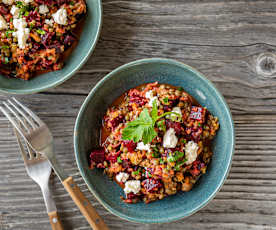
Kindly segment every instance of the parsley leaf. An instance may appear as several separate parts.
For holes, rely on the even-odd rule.
[[[135,142],[139,142],[141,139],[145,145],[151,142],[157,135],[156,130],[155,132],[154,128],[156,121],[163,117],[171,114],[175,114],[177,116],[181,116],[177,113],[173,112],[166,112],[159,116],[158,115],[157,101],[155,100],[154,100],[152,109],[151,114],[149,112],[147,108],[146,108],[142,111],[137,119],[128,123],[126,127],[123,130],[122,135],[122,139],[125,140],[131,140]]]

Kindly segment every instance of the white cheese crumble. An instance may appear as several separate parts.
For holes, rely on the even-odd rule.
[[[14,1],[12,0],[2,0],[3,3],[8,5],[12,5]]]
[[[50,19],[45,19],[45,23],[51,26],[53,26],[54,22],[54,20],[52,19],[48,20]]]
[[[66,25],[67,23],[67,14],[66,9],[62,8],[60,8],[57,12],[52,15],[52,16],[54,20],[57,24]]]
[[[18,18],[19,18],[20,13],[20,9],[14,5],[13,5],[10,11],[10,12],[13,16],[13,17],[17,19]]]
[[[0,30],[7,29],[8,27],[6,22],[3,16],[1,14],[0,17]]]
[[[120,172],[120,173],[116,175],[116,180],[119,182],[124,182],[122,183],[126,182],[129,177],[129,174],[128,173]]]
[[[39,8],[39,13],[41,14],[45,14],[49,12],[49,10],[47,6],[48,5],[40,5]]]
[[[193,142],[194,141],[190,141],[186,144],[185,149],[185,154],[186,160],[187,158],[186,164],[190,164],[194,162],[196,160],[197,156],[197,152],[199,147],[198,147],[197,143]]]
[[[160,104],[160,103],[157,96],[153,96],[153,94],[152,90],[150,90],[146,92],[145,97],[150,100],[148,104],[151,108],[153,105],[154,100],[156,100],[157,106],[161,105]]]
[[[24,0],[22,1],[26,4],[28,4],[34,1],[32,0]]]
[[[14,19],[13,22],[14,27],[18,30],[15,32],[13,32],[13,36],[17,37],[18,43],[19,48],[21,49],[25,48],[27,39],[29,38],[30,31],[29,28],[26,28],[27,24],[25,20],[26,19],[21,18],[19,19]]]
[[[125,185],[124,191],[126,195],[127,194],[133,192],[135,194],[136,194],[140,191],[141,187],[140,181],[138,180],[130,180],[126,182]]]
[[[163,139],[163,147],[166,148],[175,148],[177,144],[178,140],[177,136],[175,134],[175,130],[173,128],[169,128],[166,132]]]
[[[150,146],[150,144],[146,144],[146,146],[143,142],[139,142],[138,144],[137,142],[137,146],[136,149],[141,150],[145,150],[149,152],[151,151]]]

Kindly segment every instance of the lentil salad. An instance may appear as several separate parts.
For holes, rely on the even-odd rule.
[[[101,148],[92,150],[90,157],[90,161],[91,169],[98,168],[103,168],[105,173],[112,179],[114,179],[124,190],[125,196],[120,198],[127,203],[135,203],[141,201],[147,203],[158,200],[181,191],[190,191],[200,176],[206,172],[207,166],[211,160],[212,156],[211,143],[219,128],[218,118],[214,117],[208,110],[197,103],[192,96],[185,92],[182,88],[178,88],[170,85],[159,84],[156,82],[140,86],[130,90],[116,100],[113,104],[107,111],[103,119],[103,126],[101,132]]]
[[[84,0],[23,0],[19,1],[15,0],[0,0],[0,47],[1,51],[0,58],[0,73],[6,76],[20,78],[26,80],[37,74],[52,71],[58,70],[62,68],[64,59],[68,56],[77,41],[78,37],[77,31],[84,18],[86,11],[86,4]]]

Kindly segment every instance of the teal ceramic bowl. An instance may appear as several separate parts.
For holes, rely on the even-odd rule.
[[[130,221],[146,223],[160,223],[174,221],[188,216],[203,208],[206,204],[212,200],[223,184],[228,174],[231,164],[234,148],[234,126],[230,111],[223,97],[209,80],[206,79],[201,73],[190,67],[177,61],[165,59],[143,59],[122,66],[111,72],[94,87],[86,99],[81,108],[76,121],[74,135],[74,144],[76,160],[81,174],[89,188],[94,195],[105,208],[114,214],[122,218]],[[149,204],[140,203],[134,204],[125,204],[120,199],[120,195],[123,195],[123,191],[116,183],[111,181],[100,169],[90,170],[88,163],[88,157],[92,148],[98,147],[101,122],[103,116],[109,106],[115,99],[126,91],[141,84],[156,81],[182,87],[212,113],[219,118],[220,125],[220,129],[214,141],[213,148],[214,155],[206,173],[201,178],[190,192],[177,194]]]
[[[87,6],[87,15],[83,30],[78,44],[70,56],[65,61],[64,68],[58,71],[46,73],[38,76],[26,81],[20,79],[12,78],[8,78],[4,76],[0,75],[0,93],[11,94],[30,94],[40,92],[56,86],[62,83],[74,75],[79,68],[86,62],[94,49],[99,36],[102,20],[102,11],[101,0],[86,0]]]

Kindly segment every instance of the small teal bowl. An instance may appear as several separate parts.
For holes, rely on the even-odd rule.
[[[31,94],[46,90],[54,87],[62,83],[67,80],[75,74],[88,59],[92,53],[94,49],[99,36],[102,20],[102,9],[101,0],[87,0],[87,14],[81,36],[77,46],[69,57],[65,60],[65,64],[62,70],[46,73],[33,78],[27,81],[19,79],[13,78],[8,78],[4,76],[0,75],[0,93],[11,94]]]
[[[188,216],[196,212],[209,203],[222,186],[228,174],[231,164],[234,148],[234,127],[233,122],[229,108],[223,97],[209,80],[206,79],[201,73],[190,67],[177,61],[165,59],[143,59],[122,66],[111,72],[94,87],[82,105],[75,124],[74,139],[75,156],[81,174],[89,188],[94,195],[105,208],[114,214],[124,219],[135,222],[148,223],[161,223],[174,221]],[[111,181],[100,169],[90,170],[88,163],[88,157],[91,149],[98,146],[102,118],[110,104],[119,96],[128,90],[144,83],[154,82],[156,81],[182,87],[213,114],[219,118],[220,128],[213,144],[213,149],[214,155],[205,175],[203,175],[190,192],[177,194],[149,204],[140,203],[134,204],[125,204],[120,199],[120,195],[123,195],[123,191],[116,183]]]

